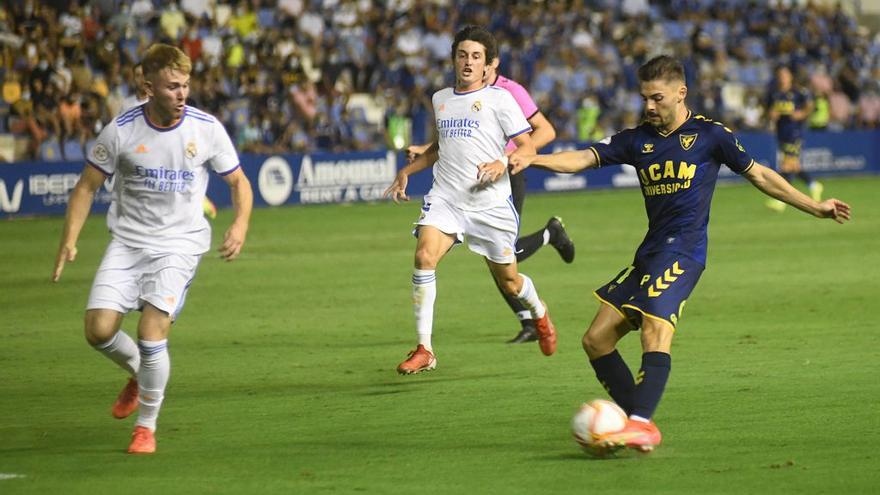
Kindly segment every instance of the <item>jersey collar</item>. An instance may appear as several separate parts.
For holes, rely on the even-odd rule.
[[[686,119],[679,126],[672,130],[667,133],[660,132],[658,129],[654,128],[657,133],[662,137],[667,137],[671,135],[677,131],[689,121],[694,114],[689,110]]]
[[[453,87],[453,91],[455,95],[465,95],[470,94],[481,91],[482,90],[489,86],[488,84],[484,84],[483,86],[477,89],[469,91],[460,92]]]
[[[160,126],[152,122],[149,117],[147,110],[143,111],[143,115],[144,119],[148,126],[155,130],[159,132],[165,132],[173,130],[180,126],[186,117],[188,108],[186,105],[180,119],[172,125],[165,127]]]

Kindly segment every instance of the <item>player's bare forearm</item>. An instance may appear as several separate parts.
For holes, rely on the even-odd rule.
[[[95,193],[103,182],[104,175],[92,167],[86,166],[79,180],[72,191],[69,198],[62,235],[60,241],[52,277],[53,282],[57,282],[60,278],[66,262],[71,262],[75,260],[77,253],[76,245],[79,235],[91,209]]]
[[[433,166],[439,157],[439,149],[438,144],[434,141],[425,152],[417,156],[408,164],[399,170],[393,182],[383,193],[383,197],[390,197],[396,204],[401,200],[408,201],[409,199],[406,193],[406,189],[408,182],[408,177],[413,174]]]
[[[850,205],[833,198],[821,202],[817,202],[807,195],[799,191],[777,173],[771,169],[756,162],[744,175],[754,186],[766,194],[809,214],[821,218],[830,218],[840,223],[850,220]]]
[[[225,233],[223,242],[219,249],[221,256],[228,261],[235,259],[239,254],[244,244],[249,226],[249,221],[253,206],[253,194],[250,182],[242,171],[239,169],[224,178],[230,187],[234,216],[232,223]]]
[[[408,176],[412,175],[428,168],[432,167],[439,157],[439,147],[437,143],[433,142],[421,153],[417,156],[408,164],[399,171],[399,173],[404,173]]]
[[[414,160],[419,156],[425,153],[434,143],[434,142],[424,144],[420,145],[411,145],[406,148],[407,156],[407,163],[410,163]]]
[[[513,174],[528,166],[536,167],[560,173],[574,173],[587,169],[596,167],[598,163],[594,150],[588,149],[587,150],[569,151],[529,156],[525,155],[519,155],[519,150],[511,156],[511,162],[514,168]]]

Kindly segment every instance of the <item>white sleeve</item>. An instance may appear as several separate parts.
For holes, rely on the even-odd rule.
[[[498,92],[500,96],[497,114],[502,129],[509,140],[525,132],[530,132],[532,128],[513,96],[506,89]]]
[[[90,165],[96,168],[109,177],[115,173],[117,167],[119,146],[118,141],[118,127],[115,120],[106,125],[97,138],[95,144],[88,150],[86,160]]]
[[[208,160],[213,171],[221,175],[226,175],[234,171],[240,164],[239,158],[230,137],[221,123],[216,119],[213,126],[212,149],[216,153]]]

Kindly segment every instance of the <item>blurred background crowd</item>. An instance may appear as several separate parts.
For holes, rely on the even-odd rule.
[[[151,42],[179,45],[193,60],[191,103],[221,118],[240,151],[261,152],[363,150],[403,146],[432,139],[431,93],[453,83],[449,52],[454,32],[465,24],[484,24],[500,39],[501,73],[526,85],[562,140],[592,140],[639,123],[642,102],[637,90],[636,69],[644,60],[661,53],[673,53],[685,62],[692,109],[741,130],[768,128],[763,100],[778,64],[791,65],[799,82],[813,94],[817,105],[808,125],[824,130],[880,127],[880,35],[859,23],[857,3],[732,0],[550,0],[544,1],[370,0],[95,0],[83,1],[23,0],[0,5],[0,148],[14,148],[14,159],[78,160],[105,123],[135,100],[134,65]]]

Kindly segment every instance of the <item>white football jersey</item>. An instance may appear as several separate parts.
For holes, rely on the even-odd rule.
[[[473,211],[489,209],[504,204],[511,193],[508,174],[489,184],[481,186],[477,177],[479,164],[503,158],[506,143],[514,137],[532,129],[512,95],[507,90],[492,86],[486,86],[478,90],[462,93],[446,88],[435,93],[432,99],[439,142],[439,158],[433,168],[434,180],[430,194],[440,196],[460,209]]]
[[[144,106],[138,106],[119,115],[103,129],[87,157],[87,162],[108,176],[115,176],[112,201],[107,216],[107,224],[113,236],[127,246],[180,254],[201,254],[209,249],[211,237],[210,225],[204,217],[202,204],[209,178],[209,168],[220,175],[231,173],[239,166],[239,159],[232,143],[222,124],[215,117],[187,105],[181,120],[172,126],[164,128],[154,125],[145,115]]]

